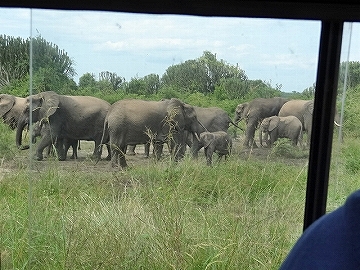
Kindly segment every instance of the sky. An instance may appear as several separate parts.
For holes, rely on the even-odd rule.
[[[140,78],[152,73],[157,74],[161,77],[169,66],[182,63],[187,60],[200,58],[205,50],[216,54],[217,59],[232,65],[237,65],[244,70],[249,79],[254,80],[260,79],[275,87],[280,85],[283,92],[301,92],[315,83],[321,25],[320,21],[287,20],[275,19],[208,17],[176,15],[161,15],[89,11],[76,11],[0,8],[0,34],[24,38],[41,35],[44,39],[57,45],[66,51],[73,61],[76,72],[75,82],[85,73],[93,73],[98,80],[98,74],[103,71],[113,72],[129,81],[136,76]],[[343,55],[346,60],[349,41],[348,33],[352,30],[349,60],[360,61],[360,52],[354,49],[360,47],[360,28],[358,23],[345,25]]]

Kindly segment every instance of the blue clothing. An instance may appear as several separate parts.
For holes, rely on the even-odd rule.
[[[351,194],[346,201],[344,205],[332,212],[321,217],[307,228],[292,249],[280,268],[282,270],[311,270],[316,269],[333,270],[337,269],[345,270],[360,269],[360,190]]]

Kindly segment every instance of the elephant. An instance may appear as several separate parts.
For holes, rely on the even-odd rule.
[[[32,122],[42,121],[47,120],[49,127],[44,133],[37,147],[35,159],[39,160],[43,160],[43,151],[45,147],[52,144],[56,141],[56,146],[59,160],[66,160],[64,148],[64,139],[83,140],[95,141],[95,146],[93,156],[100,160],[101,154],[101,147],[99,147],[102,141],[108,141],[108,136],[103,137],[103,129],[105,117],[111,105],[107,102],[101,99],[89,96],[70,96],[60,95],[52,91],[49,91],[30,96],[26,100],[26,105],[23,113],[19,120],[16,135],[16,142],[19,149],[22,149],[21,140],[23,129],[29,122],[31,112],[32,116]],[[30,107],[33,109],[30,113]]]
[[[201,123],[200,132],[204,132],[206,131],[210,132],[219,131],[223,131],[227,132],[230,125],[231,124],[240,129],[232,120],[229,116],[226,111],[218,107],[209,107],[205,108],[203,107],[193,106],[195,110],[197,117],[198,121]],[[198,158],[198,151],[200,150],[198,140],[193,140],[193,135],[185,130],[186,143],[191,149],[192,155],[194,158]],[[128,155],[134,155],[135,153],[134,151],[135,147],[133,146],[129,146]],[[145,145],[145,156],[149,157],[149,148],[150,144]],[[171,154],[171,147],[169,144],[169,151]]]
[[[246,124],[245,138],[243,146],[247,148],[252,147],[256,148],[257,146],[254,140],[255,132],[256,129],[260,123],[264,118],[272,116],[277,115],[279,111],[284,104],[290,100],[285,98],[279,97],[275,97],[271,98],[257,98],[252,100],[252,101],[240,104],[236,107],[234,121],[236,124],[245,118]]]
[[[40,136],[46,136],[46,135],[49,131],[49,125],[47,121],[39,121],[35,123],[34,122],[32,129],[32,143],[36,143],[36,138]],[[73,153],[70,159],[77,159],[78,157],[77,150],[79,149],[80,151],[80,141],[75,139],[65,138],[64,141],[64,148],[65,156],[67,156],[67,152],[70,147],[71,146],[73,150]],[[54,145],[52,144],[48,146],[48,155],[49,155]],[[55,142],[55,146],[56,144],[58,142]]]
[[[259,135],[260,145],[263,146],[263,140],[262,133],[264,133],[264,137],[266,137],[266,142],[268,147],[271,147],[275,141],[279,138],[289,138],[291,141],[293,146],[297,146],[298,144],[302,145],[302,124],[300,120],[295,116],[288,116],[284,117],[274,116],[264,118],[260,125],[259,131]],[[269,136],[270,140],[267,140]]]
[[[229,116],[226,111],[220,108],[216,107],[206,107],[208,108],[194,106],[198,121],[202,124],[201,132],[209,132],[222,131],[227,132],[229,128],[230,124],[231,124],[240,129],[241,129]],[[195,159],[198,155],[199,147],[199,142],[196,140],[192,140],[192,137],[188,136],[187,141],[187,145],[191,147],[192,154]]]
[[[291,115],[295,116],[301,121],[304,133],[307,133],[307,144],[309,145],[311,137],[312,126],[313,114],[314,104],[314,100],[302,100],[294,99],[284,104],[280,110],[278,115],[282,117]],[[340,118],[336,110],[335,115],[335,117],[334,122],[336,126],[339,126],[339,120]]]
[[[212,156],[214,152],[218,154],[219,158],[219,160],[224,156],[225,156],[225,160],[231,153],[232,145],[232,140],[228,133],[224,131],[216,131],[214,132],[203,132],[200,134],[200,138],[198,146],[199,148],[204,147],[205,154],[208,166],[212,166]]]
[[[178,99],[174,98],[158,101],[148,101],[136,99],[128,99],[120,100],[112,104],[105,119],[103,134],[108,133],[112,156],[111,161],[112,168],[119,165],[123,168],[127,167],[125,156],[126,145],[144,144],[148,142],[153,143],[155,155],[159,159],[164,142],[171,142],[175,145],[172,154],[176,162],[182,158],[185,152],[185,142],[184,131],[187,130],[194,134],[195,137],[198,138],[200,127],[194,108]]]
[[[3,119],[4,123],[10,126],[10,128],[14,130],[17,126],[19,118],[21,115],[25,107],[26,103],[26,98],[18,97],[12,95],[6,94],[0,94],[0,117]]]

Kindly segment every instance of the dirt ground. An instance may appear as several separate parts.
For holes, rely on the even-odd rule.
[[[74,160],[69,158],[72,153],[72,149],[69,149],[67,160],[63,161],[59,161],[62,169],[73,171],[95,171],[104,170],[106,171],[111,169],[110,161],[106,160],[107,151],[105,146],[103,150],[102,159],[97,163],[92,157],[94,142],[81,141],[81,148],[78,152],[78,159]],[[233,146],[232,155],[237,157],[241,160],[262,160],[265,162],[271,161],[276,162],[282,162],[290,165],[305,166],[308,160],[307,156],[299,158],[293,158],[275,155],[272,149],[268,148],[259,148],[247,149],[243,148],[241,138],[233,139]],[[14,159],[10,160],[0,160],[0,179],[2,174],[22,168],[28,168],[29,166],[34,170],[39,171],[43,170],[47,167],[52,166],[58,162],[54,157],[50,157],[46,158],[42,161],[38,161],[31,159],[31,162],[29,162],[31,154],[29,150],[18,151]],[[144,156],[144,145],[138,145],[135,151],[137,155],[126,155],[127,162],[129,166],[137,166],[143,164],[147,164],[152,161],[153,155],[151,153],[149,159]],[[164,155],[165,157],[169,155],[168,149],[164,145]],[[203,148],[199,154],[199,158],[204,158]],[[152,147],[149,152],[152,153]],[[34,146],[32,150],[36,150]]]

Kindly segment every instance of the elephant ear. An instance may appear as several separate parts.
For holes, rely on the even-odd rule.
[[[271,131],[275,129],[279,124],[280,120],[279,117],[273,117],[275,118],[271,118],[270,121],[268,130]]]
[[[56,93],[52,91],[47,91],[49,92],[44,92],[39,94],[41,99],[42,99],[42,107],[41,105],[42,115],[48,117],[55,113],[56,111],[59,107],[59,95]]]
[[[312,100],[310,101],[306,103],[305,103],[304,107],[305,105],[305,111],[306,111],[312,115],[313,115],[314,105],[314,101]]]
[[[200,139],[203,144],[204,148],[207,148],[211,143],[214,139],[214,134],[212,134],[208,132],[205,132],[200,134]]]
[[[0,117],[2,117],[8,112],[11,110],[15,103],[15,97],[11,95],[3,94],[1,94],[0,97]]]

